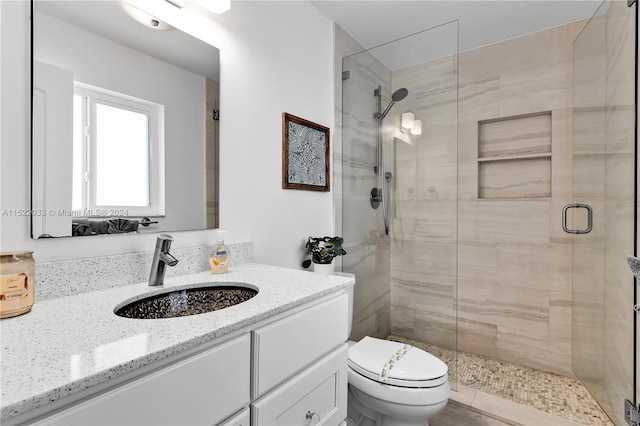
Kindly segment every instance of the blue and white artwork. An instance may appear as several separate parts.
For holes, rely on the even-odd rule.
[[[312,185],[317,186],[325,186],[326,182],[325,169],[326,171],[325,156],[326,143],[325,138],[325,132],[321,131],[293,122],[288,122],[288,183]]]

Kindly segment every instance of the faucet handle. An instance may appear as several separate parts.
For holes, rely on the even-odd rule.
[[[161,251],[166,252],[168,252],[170,248],[173,238],[171,235],[167,234],[160,234],[157,236],[156,247],[161,249]]]

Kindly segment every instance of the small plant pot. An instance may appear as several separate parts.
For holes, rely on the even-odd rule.
[[[333,265],[331,264],[325,264],[313,263],[314,271],[316,273],[327,276],[332,274],[333,270]]]

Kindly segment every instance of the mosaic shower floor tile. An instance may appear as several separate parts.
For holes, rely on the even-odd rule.
[[[508,363],[475,355],[443,348],[390,334],[386,339],[410,344],[426,351],[443,360],[449,367],[451,377],[455,377],[462,385],[490,394],[585,425],[611,426],[612,424],[587,390],[579,380]]]

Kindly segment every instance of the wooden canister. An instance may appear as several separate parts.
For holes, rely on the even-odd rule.
[[[30,311],[34,301],[34,286],[35,264],[32,251],[15,251],[11,252],[0,252],[0,318],[7,318],[23,314]]]

